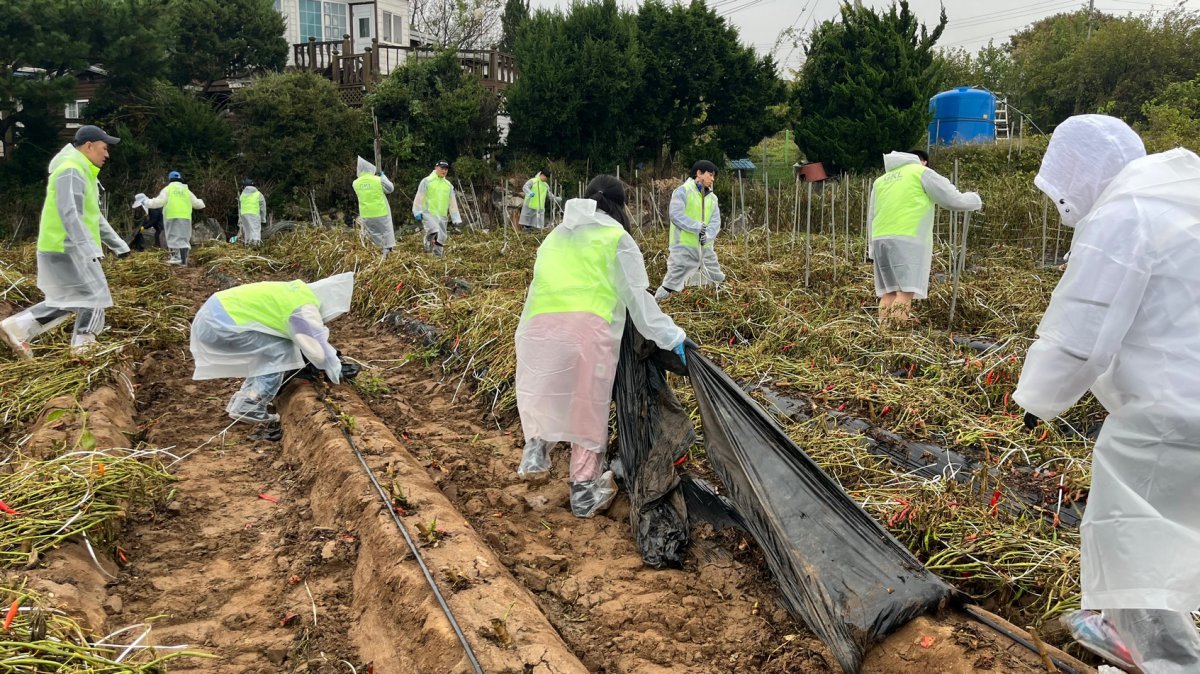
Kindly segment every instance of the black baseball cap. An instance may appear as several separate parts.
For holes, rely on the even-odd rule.
[[[84,125],[77,130],[73,140],[77,144],[82,144],[88,142],[102,141],[109,145],[115,145],[119,143],[121,139],[109,135],[97,126],[91,125]]]
[[[445,160],[440,160],[435,163],[435,167],[439,167],[450,168],[450,163]]]

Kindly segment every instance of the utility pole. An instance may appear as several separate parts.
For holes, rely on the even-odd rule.
[[[1094,0],[1089,0],[1087,22],[1087,35],[1086,39],[1090,39],[1092,32],[1092,19],[1094,11]]]

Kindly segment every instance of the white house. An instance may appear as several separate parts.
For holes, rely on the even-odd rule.
[[[409,47],[413,38],[410,24],[411,8],[409,0],[274,0],[275,9],[283,15],[286,24],[285,38],[290,45],[308,43],[310,35],[321,41],[341,41],[346,33],[352,37],[354,53],[360,53],[371,44],[372,38],[377,38],[381,44]],[[288,65],[294,65],[294,50],[288,49]]]

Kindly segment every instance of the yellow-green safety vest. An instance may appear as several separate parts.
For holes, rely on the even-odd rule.
[[[921,178],[927,168],[919,163],[904,164],[886,173],[874,181],[874,216],[871,223],[871,235],[873,239],[885,236],[897,236],[918,237],[921,225],[929,215],[933,207],[933,202],[924,189]]]
[[[99,194],[97,177],[100,169],[92,164],[83,154],[73,148],[73,152],[50,174],[44,203],[40,220],[37,250],[45,252],[65,252],[66,230],[56,206],[57,196],[55,182],[63,172],[72,169],[79,171],[83,178],[85,185],[83,203],[82,221],[98,247],[101,245]]]
[[[192,200],[188,186],[180,182],[172,182],[167,185],[167,200],[163,212],[164,219],[179,219],[192,220]]]
[[[702,197],[699,188],[694,179],[690,179],[683,184],[685,192],[685,215],[693,220],[700,222],[707,228],[716,210],[718,201],[714,192]],[[673,222],[671,228],[672,242],[692,247],[700,247],[698,234],[677,227]],[[706,246],[711,247],[713,242],[707,241]]]
[[[611,324],[618,301],[617,291],[611,275],[619,243],[625,231],[619,227],[601,225],[569,230],[560,227],[550,233],[538,249],[529,295],[530,301],[527,311],[528,318],[547,313],[587,312],[598,316]]]
[[[390,212],[386,196],[382,186],[382,180],[380,176],[365,174],[358,177],[352,184],[359,201],[359,213],[362,218],[369,218],[388,216]]]
[[[239,215],[261,215],[260,203],[261,193],[257,191],[250,193],[242,193],[239,198]]]
[[[537,211],[543,210],[546,198],[548,194],[548,184],[535,177],[531,186],[531,193],[528,199],[528,204],[531,209]]]
[[[434,172],[427,177],[426,190],[425,210],[434,215],[447,218],[449,211],[450,197],[452,189],[451,183]]]
[[[320,306],[320,301],[305,282],[298,280],[287,282],[256,282],[220,291],[215,294],[222,306],[237,325],[261,324],[283,336],[290,335],[288,320],[295,310],[308,304]]]

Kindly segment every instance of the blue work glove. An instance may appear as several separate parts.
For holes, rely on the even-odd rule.
[[[418,222],[422,222],[422,213],[418,212],[413,214],[414,219]]]
[[[707,236],[706,231],[702,229],[698,234],[699,243],[701,247],[705,246],[707,241]]]

